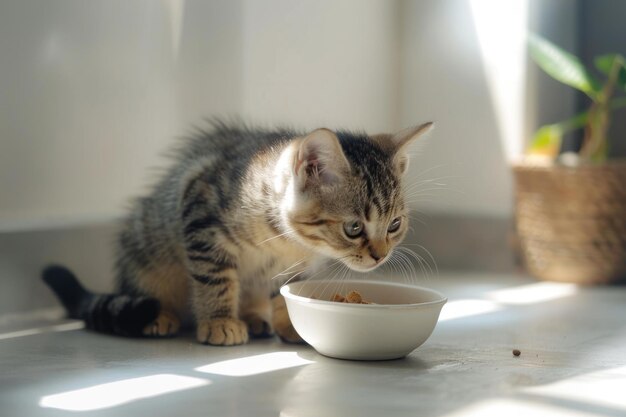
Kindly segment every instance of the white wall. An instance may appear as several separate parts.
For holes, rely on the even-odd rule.
[[[206,115],[237,115],[266,124],[277,122],[308,128],[319,126],[361,128],[375,134],[434,119],[438,125],[421,157],[413,162],[411,174],[418,180],[446,176],[447,191],[435,191],[429,203],[423,195],[416,207],[426,211],[505,216],[511,211],[511,181],[471,14],[470,0],[428,1],[408,0],[274,1],[234,0],[207,1],[195,0],[110,0],[102,1],[56,0],[26,0],[0,3],[0,231],[48,227],[60,223],[80,223],[107,220],[122,213],[129,198],[143,191],[154,179],[155,168],[164,164],[159,154]]]
[[[10,229],[69,221],[101,220],[117,215],[123,208],[127,199],[150,180],[145,168],[159,164],[158,155],[176,135],[183,134],[190,121],[198,122],[200,114],[235,111],[240,107],[241,41],[240,26],[241,6],[238,2],[187,3],[183,22],[176,22],[175,3],[124,0],[87,2],[72,0],[27,0],[16,2],[3,2],[0,6],[0,104],[0,228]],[[173,44],[180,36],[180,47]]]
[[[129,197],[140,193],[153,179],[154,168],[164,164],[159,155],[178,136],[185,134],[193,123],[201,126],[203,117],[214,115],[242,115],[261,122],[281,122],[309,128],[319,125],[357,127],[380,131],[395,126],[398,59],[394,47],[397,3],[378,0],[276,2],[236,1],[131,1],[26,0],[0,4],[0,139],[0,230],[15,230],[110,219],[122,212]]]
[[[507,215],[511,208],[511,180],[500,138],[496,117],[486,79],[479,45],[469,1],[430,1],[426,2],[414,0],[403,2],[403,55],[404,59],[401,104],[401,124],[410,124],[422,118],[435,120],[436,128],[420,158],[411,164],[411,174],[422,179],[445,177],[440,182],[446,185],[444,190],[430,190],[417,204],[423,211],[499,215]]]
[[[385,131],[395,128],[398,120],[397,90],[399,65],[397,44],[399,31],[398,2],[379,0],[304,1],[282,0],[267,2],[250,0],[246,2],[244,22],[244,45],[243,114],[252,119],[267,122],[289,122],[308,128],[324,126],[364,129],[371,131]]]
[[[412,165],[411,173],[417,180],[442,177],[443,191],[429,185],[425,198],[416,203],[416,207],[426,212],[505,217],[512,216],[513,186],[509,163],[521,157],[526,143],[538,125],[560,120],[574,113],[575,92],[539,72],[536,65],[528,63],[525,40],[527,29],[538,32],[572,51],[576,32],[576,9],[569,0],[458,0],[436,1],[404,0],[402,4],[402,54],[401,125],[407,125],[425,117],[437,121],[437,128],[416,163]]]

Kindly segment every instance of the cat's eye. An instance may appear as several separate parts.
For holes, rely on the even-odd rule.
[[[399,230],[401,223],[401,219],[402,218],[398,217],[394,219],[393,219],[388,228],[388,233],[393,233]]]
[[[351,221],[344,223],[343,227],[345,234],[350,238],[356,238],[360,236],[363,232],[364,224],[360,221]]]

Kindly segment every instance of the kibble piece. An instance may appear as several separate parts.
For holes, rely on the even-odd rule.
[[[351,292],[347,294],[346,298],[346,302],[351,303],[355,303],[359,304],[363,302],[362,297],[359,292],[355,291],[351,291]]]
[[[512,354],[513,352],[514,357],[515,355],[516,357],[521,355],[521,351],[517,349],[513,349]]]
[[[356,291],[351,291],[344,297],[343,295],[336,293],[331,299],[331,301],[344,303],[361,304],[373,304],[369,302],[364,300],[363,301],[361,294]]]
[[[331,300],[331,301],[338,302],[346,302],[346,298],[340,294],[335,294]]]

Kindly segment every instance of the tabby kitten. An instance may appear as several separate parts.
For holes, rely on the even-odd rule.
[[[303,271],[319,258],[337,259],[355,271],[369,271],[384,263],[406,234],[408,209],[403,198],[402,178],[408,167],[407,145],[431,128],[431,122],[391,135],[368,136],[364,134],[319,129],[305,135],[289,130],[266,130],[215,122],[211,131],[201,131],[175,152],[176,163],[156,186],[149,196],[139,199],[125,222],[117,243],[117,294],[96,295],[86,291],[68,269],[58,266],[48,267],[42,275],[66,307],[71,317],[84,320],[89,329],[127,336],[169,336],[177,333],[182,320],[191,313],[195,320],[197,341],[214,345],[235,345],[247,342],[249,336],[268,336],[275,332],[287,341],[298,341],[299,337],[290,324],[282,298],[269,299],[275,287],[273,278],[287,271]]]

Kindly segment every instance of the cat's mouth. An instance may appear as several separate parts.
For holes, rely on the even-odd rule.
[[[386,262],[389,257],[387,256],[377,261],[375,261],[372,259],[370,264],[365,264],[362,260],[354,261],[349,258],[343,261],[350,269],[359,272],[368,272],[372,271],[376,269]]]

